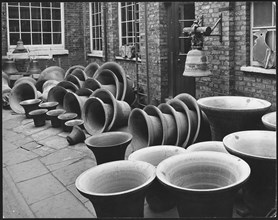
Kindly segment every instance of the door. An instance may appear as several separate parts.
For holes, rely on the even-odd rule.
[[[169,81],[169,96],[173,97],[181,93],[188,93],[195,97],[195,78],[191,77],[183,76],[183,73],[185,65],[186,56],[188,52],[191,48],[191,39],[183,34],[182,31],[184,27],[190,27],[195,19],[195,9],[194,2],[172,2],[168,8],[168,43],[169,47],[168,56],[168,67],[169,73],[168,77]]]

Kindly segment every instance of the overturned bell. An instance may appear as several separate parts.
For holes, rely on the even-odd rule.
[[[207,57],[204,52],[204,51],[196,49],[194,49],[189,51],[186,58],[185,67],[183,74],[183,76],[198,77],[200,77],[212,75],[212,74],[208,68],[208,64]]]
[[[17,45],[14,51],[12,52],[15,53],[27,53],[27,49],[24,47],[23,42],[20,38],[17,42]]]

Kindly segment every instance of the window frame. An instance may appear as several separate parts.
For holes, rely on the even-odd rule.
[[[122,26],[123,21],[122,20],[122,14],[121,12],[122,8],[121,3],[129,3],[135,5],[133,4],[138,4],[138,17],[137,21],[139,25],[140,21],[139,7],[140,8],[139,2],[118,2],[118,16],[119,34],[119,50],[121,50],[121,47],[124,46],[123,43]],[[139,39],[138,40],[138,45],[140,48],[140,34],[139,30],[136,30],[137,34],[136,36],[135,30],[136,24],[135,24],[133,29],[132,32],[132,38],[134,39],[133,42],[132,46],[135,46],[136,40],[135,38]],[[137,8],[133,6],[132,15],[132,20],[134,23],[134,8]],[[128,23],[126,21],[130,21],[131,20],[126,20],[124,23]]]
[[[91,55],[96,56],[103,56],[104,50],[103,40],[101,42],[101,44],[102,50],[94,50],[93,45],[93,22],[92,15],[93,17],[92,10],[92,3],[100,3],[101,8],[100,13],[101,13],[100,17],[101,17],[100,21],[101,27],[101,37],[100,39],[103,39],[103,34],[104,26],[103,15],[104,17],[103,10],[103,6],[102,2],[90,2],[89,5],[89,15],[90,33],[90,47]]]
[[[33,51],[38,55],[42,53],[45,54],[46,52],[47,51],[52,54],[64,54],[69,52],[66,50],[65,49],[65,22],[64,3],[60,1],[61,24],[61,44],[50,44],[32,45],[28,45],[24,44],[24,47],[28,49],[31,53]],[[10,42],[10,37],[9,16],[9,12],[8,7],[9,9],[8,3],[6,3],[6,9],[7,29],[7,35],[8,55],[12,53],[12,52],[16,47],[16,45],[11,45]],[[29,9],[31,8],[29,4]],[[32,20],[32,18],[29,19]],[[31,30],[30,33],[32,33]]]
[[[274,24],[275,20],[274,16],[276,5],[275,6],[271,0],[272,10],[271,8],[272,18],[272,25],[270,26],[254,27],[254,2],[251,2],[251,11],[250,16],[251,14],[250,31],[250,65],[254,67],[264,68],[259,64],[259,62],[253,60],[253,43],[254,45],[253,34],[255,32],[260,30],[258,29],[262,29],[273,32],[273,33],[276,32],[276,24]],[[274,42],[276,39],[273,37],[272,41]],[[276,67],[273,68],[276,69]]]

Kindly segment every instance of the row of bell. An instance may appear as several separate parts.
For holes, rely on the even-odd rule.
[[[5,60],[3,67],[2,71],[3,71],[8,75],[15,75],[19,73],[18,69],[16,67],[15,61],[11,59],[6,61]],[[39,62],[36,60],[31,60],[29,63],[29,65],[25,74],[23,75],[27,75],[40,74],[41,72],[41,70],[39,66]]]

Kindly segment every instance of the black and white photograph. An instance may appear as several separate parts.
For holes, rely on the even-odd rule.
[[[170,219],[277,218],[277,163],[276,104],[276,1],[143,1],[135,2],[113,1],[79,1],[73,2],[5,1],[1,3],[2,51],[2,218],[67,218]]]

